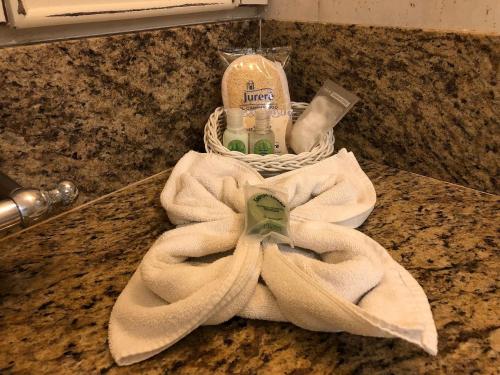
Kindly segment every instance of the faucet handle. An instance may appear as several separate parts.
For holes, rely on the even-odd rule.
[[[61,181],[56,188],[48,191],[22,188],[15,191],[10,197],[15,203],[19,211],[23,225],[28,226],[44,218],[53,208],[56,204],[68,205],[74,201],[78,194],[78,190],[74,183],[67,181]]]
[[[77,198],[79,192],[75,184],[70,181],[64,180],[59,183],[56,188],[45,192],[47,195],[50,206],[61,203],[64,207],[70,204]]]

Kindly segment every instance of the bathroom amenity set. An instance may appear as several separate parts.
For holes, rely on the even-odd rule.
[[[223,144],[226,149],[247,154],[266,155],[270,154],[285,155],[291,152],[290,147],[295,153],[310,152],[327,132],[334,127],[359,99],[355,95],[337,84],[327,80],[307,109],[292,126],[292,118],[293,114],[288,85],[284,69],[289,60],[290,49],[286,47],[256,50],[251,49],[224,51],[219,52],[227,66],[222,81],[222,95],[226,117],[226,127],[223,138]],[[244,144],[245,129],[250,133],[250,140],[257,135],[266,140],[256,144]],[[262,119],[265,115],[258,112],[268,112],[270,119],[269,126],[256,128],[258,116]],[[245,125],[235,132],[234,122]],[[265,147],[274,141],[274,148]],[[242,120],[236,120],[236,116],[242,116]],[[266,56],[274,60],[268,60]],[[267,129],[264,134],[263,128]]]
[[[289,49],[284,48],[262,50],[258,55],[253,49],[220,51],[220,55],[227,66],[222,79],[222,97],[225,109],[230,110],[237,108],[242,110],[241,114],[244,118],[245,129],[250,130],[250,138],[257,133],[261,142],[252,144],[257,144],[257,150],[253,147],[248,148],[248,153],[263,155],[272,154],[284,154],[288,153],[286,145],[286,132],[290,118],[291,104],[287,80],[283,66],[288,61]],[[256,128],[258,112],[260,117],[260,128]],[[269,124],[263,124],[265,117],[269,117]],[[269,143],[273,144],[271,148],[263,147]],[[264,55],[274,59],[274,61],[267,59]],[[228,144],[223,145],[228,148]]]
[[[253,319],[287,322],[312,331],[343,332],[367,336],[400,338],[416,345],[433,355],[437,354],[437,334],[427,297],[417,281],[376,242],[356,229],[366,220],[374,208],[376,200],[375,189],[352,153],[343,149],[333,156],[333,127],[358,100],[356,96],[328,80],[310,104],[290,102],[283,66],[288,58],[287,49],[271,49],[266,52],[274,62],[248,49],[222,54],[228,64],[223,80],[222,93],[225,108],[216,108],[205,128],[206,155],[192,151],[182,157],[173,169],[160,197],[169,219],[177,227],[162,234],[152,246],[114,305],[109,322],[109,345],[112,356],[119,365],[127,365],[147,359],[170,347],[200,326],[221,324],[235,316]],[[259,172],[272,172],[274,176],[265,178]],[[288,153],[289,146],[299,154]]]

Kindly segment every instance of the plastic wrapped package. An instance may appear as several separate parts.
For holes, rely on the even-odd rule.
[[[247,129],[253,129],[255,122],[255,110],[262,108],[271,110],[271,125],[275,138],[275,154],[287,154],[286,137],[291,125],[291,103],[287,79],[283,68],[289,61],[290,47],[285,47],[254,50],[250,49],[243,49],[220,51],[220,56],[227,67],[222,80],[222,96],[225,109],[240,108],[244,111],[244,122]]]

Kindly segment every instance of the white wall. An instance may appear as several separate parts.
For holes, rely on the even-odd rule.
[[[265,18],[278,20],[316,22],[343,24],[352,24],[427,29],[434,30],[474,32],[500,34],[500,0],[269,0],[269,5],[265,14]]]

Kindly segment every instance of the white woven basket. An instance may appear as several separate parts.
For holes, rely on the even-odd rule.
[[[223,107],[218,107],[210,116],[204,130],[204,138],[205,148],[207,153],[214,153],[234,158],[245,162],[249,164],[260,172],[269,173],[279,173],[297,169],[304,166],[314,164],[332,155],[334,151],[334,140],[333,129],[329,131],[311,151],[298,154],[270,155],[244,154],[237,151],[231,151],[222,145],[222,136],[226,126],[225,121],[225,113]],[[293,113],[292,118],[294,123],[307,107],[308,103],[292,102],[292,107]]]

